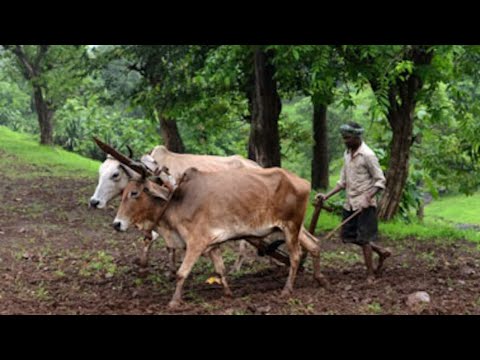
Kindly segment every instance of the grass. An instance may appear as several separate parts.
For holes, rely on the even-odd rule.
[[[117,271],[117,266],[114,261],[114,257],[104,251],[98,251],[92,258],[89,253],[84,255],[88,259],[80,269],[79,271],[79,275],[88,277],[97,275],[102,276],[109,278],[113,277]]]
[[[344,264],[348,264],[352,265],[362,261],[362,258],[357,253],[350,251],[336,251],[332,252],[328,251],[324,251],[321,253],[322,263],[332,264],[335,263]]]
[[[44,176],[65,177],[93,177],[97,175],[100,162],[85,158],[79,155],[63,150],[58,147],[40,145],[37,138],[33,135],[17,133],[12,131],[4,126],[0,126],[0,151],[6,152],[8,156],[0,156],[0,165],[4,170],[4,174],[10,177],[26,177],[26,174],[21,171],[23,165],[33,165],[36,167],[32,170],[28,170],[28,177]],[[15,171],[9,171],[9,169],[15,169]]]
[[[388,222],[383,222],[379,223],[379,234],[394,240],[399,240],[414,237],[420,240],[435,239],[447,239],[452,241],[463,239],[479,243],[480,245],[480,232],[473,230],[461,230],[452,226],[452,222],[471,223],[469,217],[463,218],[462,210],[458,209],[456,214],[443,218],[426,215],[424,223],[414,221],[410,223],[406,223],[400,220],[395,220]],[[341,223],[341,217],[323,210],[320,214],[316,229],[316,232],[320,231],[325,232],[331,231]],[[308,229],[314,209],[310,202],[308,206],[305,220],[305,224]],[[476,206],[480,207],[480,200],[478,204],[472,204],[472,208]],[[449,201],[454,201],[453,196]]]
[[[480,233],[473,230],[460,230],[453,227],[451,225],[441,221],[426,219],[424,223],[414,222],[407,224],[398,220],[379,224],[379,230],[380,234],[384,235],[394,240],[399,240],[411,237],[414,237],[419,240],[436,239],[447,239],[451,241],[464,239],[479,243],[480,243]]]
[[[448,220],[452,222],[466,224],[475,224],[480,225],[480,193],[477,193],[471,196],[459,195],[454,195],[443,197],[434,201],[425,207],[425,217],[427,218]]]
[[[365,308],[366,312],[369,314],[381,314],[382,312],[382,308],[380,304],[376,302],[372,302],[374,303],[368,304]]]

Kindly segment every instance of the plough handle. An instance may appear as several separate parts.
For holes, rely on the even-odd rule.
[[[310,225],[308,230],[313,236],[319,217],[320,213],[323,207],[323,200],[316,200],[314,205],[315,207],[314,213],[313,213]]]

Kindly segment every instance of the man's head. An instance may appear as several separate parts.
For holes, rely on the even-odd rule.
[[[354,122],[350,122],[345,124],[340,127],[340,130],[344,143],[348,149],[356,149],[361,145],[362,141],[361,137],[364,130],[360,125]]]

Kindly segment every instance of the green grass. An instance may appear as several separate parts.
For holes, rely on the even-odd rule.
[[[426,219],[424,223],[414,222],[408,224],[398,220],[379,224],[379,233],[392,239],[397,240],[413,237],[420,240],[435,239],[459,240],[464,239],[479,243],[480,243],[480,233],[473,230],[460,230],[455,228],[449,224],[442,221],[438,221]]]
[[[340,216],[330,213],[324,210],[322,210],[320,214],[316,228],[317,231],[320,230],[324,231],[333,229],[340,224],[341,220]],[[310,224],[314,209],[314,208],[310,201],[307,210],[305,220],[305,226],[308,228]],[[312,200],[314,194],[312,192]]]
[[[447,218],[447,221],[436,218],[430,215],[425,217],[424,223],[416,222],[406,223],[400,220],[379,223],[379,234],[395,240],[399,240],[414,237],[420,240],[433,239],[442,239],[457,240],[464,239],[480,243],[480,232],[472,230],[464,230],[456,229],[451,222],[458,222],[469,223],[467,216],[464,220],[462,215],[462,211],[458,209],[459,213],[454,217]],[[332,230],[341,223],[341,217],[337,215],[329,213],[323,210],[320,214],[316,229],[316,231],[328,232]],[[314,209],[310,202],[308,206],[305,220],[305,224],[308,229]],[[313,200],[314,192],[311,197]]]
[[[79,155],[63,150],[58,147],[53,147],[40,145],[37,138],[33,135],[17,133],[10,130],[4,126],[0,126],[0,151],[5,152],[8,156],[0,156],[0,165],[5,175],[11,177],[27,177],[27,174],[21,172],[22,165],[33,165],[34,169],[28,168],[28,177],[46,176],[63,177],[93,177],[97,175],[100,162],[85,158]]]
[[[476,224],[480,225],[480,193],[477,193],[471,196],[459,195],[446,196],[434,201],[425,207],[425,217],[433,219],[442,219],[456,223],[471,224]]]

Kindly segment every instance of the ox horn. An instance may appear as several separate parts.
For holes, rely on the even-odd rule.
[[[134,171],[138,173],[144,178],[147,176],[151,176],[154,174],[150,170],[145,167],[141,162],[137,162],[126,156],[122,154],[110,146],[104,143],[97,138],[93,137],[94,140],[99,147],[106,153],[110,155],[124,165],[128,167]]]
[[[133,159],[134,155],[133,157],[133,152],[130,146],[128,145],[126,145],[127,150],[128,148],[129,154],[129,158]]]

